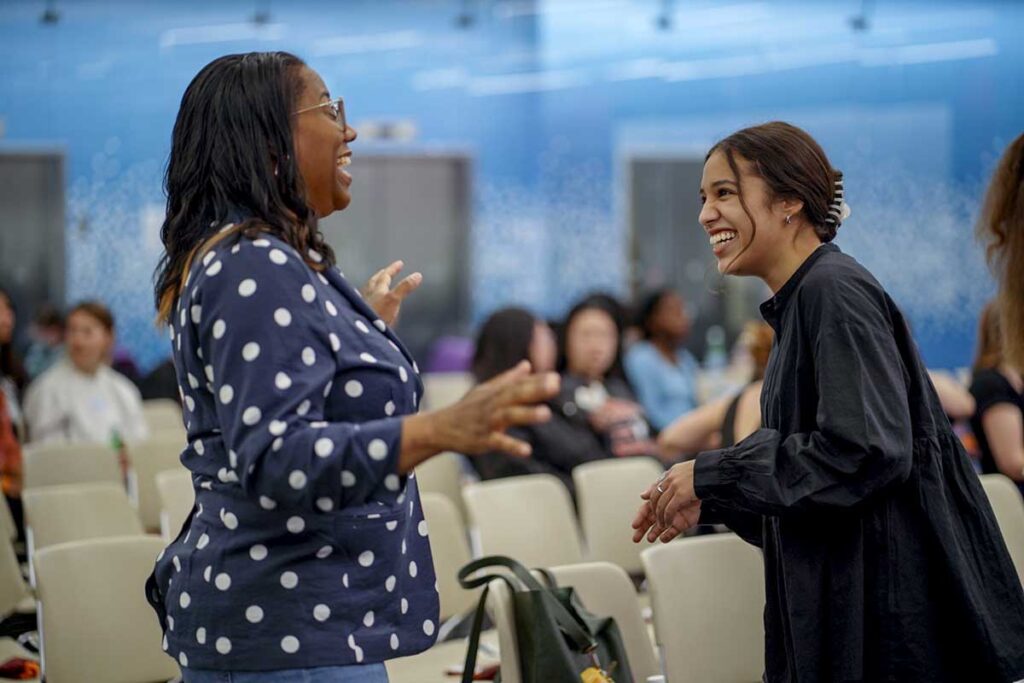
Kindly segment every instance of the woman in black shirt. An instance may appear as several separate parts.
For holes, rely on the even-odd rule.
[[[979,348],[970,389],[977,407],[970,423],[981,453],[981,466],[983,473],[1001,473],[1013,479],[1024,490],[1024,380],[1019,370],[1007,363],[1002,350],[1002,342],[998,307],[992,302],[983,309],[979,325]]]
[[[722,273],[761,277],[775,294],[760,309],[777,334],[761,396],[763,428],[733,447],[699,454],[694,461],[678,464],[644,493],[633,536],[667,541],[698,522],[723,522],[763,550],[766,576],[766,681],[1015,681],[1024,677],[1024,593],[980,484],[946,418],[901,313],[870,272],[830,243],[846,213],[841,178],[817,143],[802,130],[781,122],[741,130],[714,146],[706,161],[700,190],[704,205],[700,216]]]

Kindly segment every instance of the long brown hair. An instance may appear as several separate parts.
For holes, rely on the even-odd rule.
[[[1004,362],[1004,353],[1001,318],[998,302],[994,300],[987,303],[983,309],[978,323],[978,337],[976,355],[972,368],[974,372],[997,367]]]
[[[998,304],[1004,355],[1014,367],[1024,368],[1024,133],[1011,143],[998,164],[986,194],[977,228],[977,235],[985,246],[987,259],[999,282]]]
[[[165,181],[167,212],[160,234],[166,252],[157,269],[155,295],[159,323],[165,323],[182,289],[191,261],[221,239],[265,232],[276,235],[305,256],[310,249],[320,255],[307,263],[318,271],[334,263],[334,254],[317,227],[315,212],[308,206],[305,189],[296,161],[292,127],[292,112],[301,93],[300,71],[304,61],[286,52],[257,52],[220,57],[203,68],[185,90],[172,134],[172,144]],[[237,214],[250,218],[230,232],[219,233],[220,225]]]
[[[834,239],[841,221],[831,212],[836,198],[836,183],[842,179],[842,173],[832,167],[823,149],[807,132],[786,122],[775,121],[737,131],[715,144],[707,154],[705,161],[718,151],[723,153],[736,179],[738,199],[752,226],[751,238],[734,260],[748,248],[756,236],[756,224],[744,197],[737,155],[750,162],[752,172],[767,184],[769,203],[782,199],[790,199],[804,202],[801,212],[823,243]]]

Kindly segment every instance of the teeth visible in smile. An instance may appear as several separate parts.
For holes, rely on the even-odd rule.
[[[709,241],[712,247],[732,240],[737,237],[737,233],[733,231],[723,231],[710,236]]]
[[[338,166],[343,167],[347,166],[351,164],[351,157],[346,156],[342,157],[338,161]]]

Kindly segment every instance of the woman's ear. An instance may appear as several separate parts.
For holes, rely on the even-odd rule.
[[[791,222],[792,218],[801,212],[804,207],[804,201],[794,198],[778,199],[773,208],[774,212],[786,223]]]

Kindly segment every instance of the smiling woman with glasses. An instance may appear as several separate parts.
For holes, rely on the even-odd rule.
[[[377,273],[361,294],[334,265],[334,253],[317,228],[317,220],[350,205],[352,177],[347,170],[357,132],[347,125],[342,99],[331,97],[319,75],[293,55],[279,52],[229,55],[207,65],[186,89],[174,128],[166,179],[167,213],[160,235],[167,251],[157,271],[156,303],[171,343],[189,440],[181,461],[192,472],[196,508],[159,559],[145,589],[164,630],[163,648],[180,663],[185,682],[387,682],[384,660],[427,650],[438,635],[438,599],[426,525],[412,468],[443,450],[474,454],[503,450],[527,456],[529,446],[505,434],[505,428],[547,420],[548,408],[536,406],[557,392],[557,375],[530,375],[526,363],[480,386],[450,408],[417,415],[423,388],[416,364],[391,327],[404,297],[421,284],[418,273],[390,288],[401,261]]]

